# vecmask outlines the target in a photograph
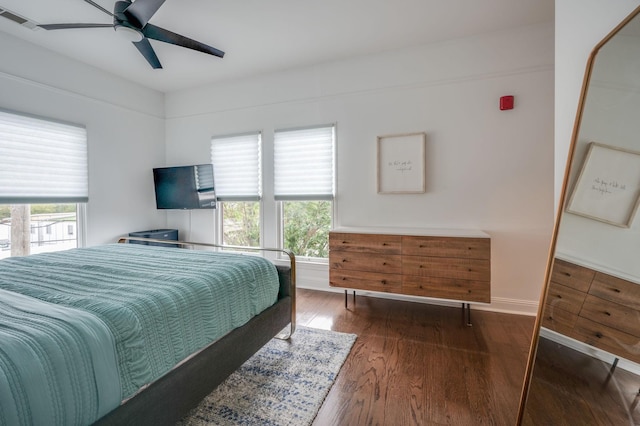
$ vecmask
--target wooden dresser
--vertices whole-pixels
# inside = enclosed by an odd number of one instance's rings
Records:
[[[542,326],[620,357],[636,362],[640,362],[640,284],[629,281],[560,259],[555,258],[542,321]]]
[[[481,231],[378,228],[340,228],[331,232],[329,238],[329,272],[330,286],[348,289],[373,291],[460,301],[491,303],[490,269],[490,237]]]

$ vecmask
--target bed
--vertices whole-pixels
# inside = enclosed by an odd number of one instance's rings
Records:
[[[274,336],[287,338],[295,331],[295,257],[287,250],[259,249],[280,252],[288,256],[289,265],[277,266],[265,257],[217,251],[215,245],[128,237],[114,244],[0,260],[0,424],[99,425],[174,424],[215,387]]]

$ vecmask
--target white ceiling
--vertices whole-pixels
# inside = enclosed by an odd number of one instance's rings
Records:
[[[555,0],[234,0],[167,0],[149,22],[226,51],[224,59],[164,43],[151,41],[164,69],[153,70],[130,42],[123,40],[110,28],[47,31],[40,29],[34,31],[0,17],[0,30],[15,36],[162,92],[167,92],[200,85],[363,55],[529,25],[553,22]],[[112,23],[111,17],[82,0],[0,0],[0,7],[42,24],[61,23]],[[93,0],[107,10],[113,10],[114,0]]]

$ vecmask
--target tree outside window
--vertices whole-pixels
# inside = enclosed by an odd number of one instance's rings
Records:
[[[328,238],[331,227],[332,209],[332,201],[290,201],[288,202],[283,202],[284,248],[291,250],[298,256],[306,258],[328,258]]]
[[[222,216],[222,244],[229,245],[248,247],[260,247],[260,202],[220,202],[218,207]]]

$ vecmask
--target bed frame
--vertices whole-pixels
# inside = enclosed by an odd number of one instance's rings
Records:
[[[230,332],[191,357],[154,382],[121,405],[97,421],[94,425],[173,425],[183,417],[213,390],[272,338],[288,339],[295,332],[296,320],[296,302],[295,298],[296,280],[295,257],[293,253],[287,250],[279,249],[244,247],[131,237],[123,237],[117,242],[122,243],[133,242],[177,245],[188,249],[207,248],[228,248],[246,251],[277,252],[289,257],[289,266],[277,266],[280,284],[278,299],[275,304],[252,319],[246,324]],[[282,331],[290,324],[288,332]]]

